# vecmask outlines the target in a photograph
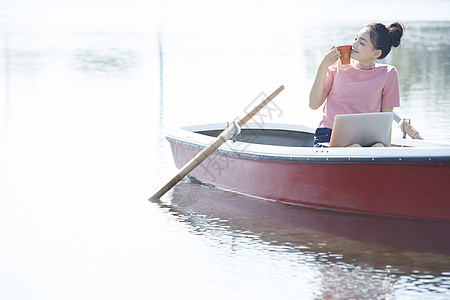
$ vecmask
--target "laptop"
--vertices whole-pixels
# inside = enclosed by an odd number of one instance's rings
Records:
[[[385,145],[389,143],[394,112],[380,112],[378,113],[370,113],[350,114],[336,115],[334,122],[330,143],[330,147],[345,147],[354,144],[359,144],[364,147],[372,146],[376,143],[381,143]]]

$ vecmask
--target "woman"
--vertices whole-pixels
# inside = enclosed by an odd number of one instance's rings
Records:
[[[323,59],[318,69],[316,77],[310,93],[309,106],[314,110],[325,104],[323,109],[324,113],[323,118],[315,134],[314,145],[320,147],[322,143],[330,142],[334,119],[337,114],[347,114],[377,112],[389,112],[400,105],[399,92],[398,71],[392,66],[375,63],[377,59],[382,59],[389,53],[392,47],[399,47],[404,28],[399,23],[395,22],[387,26],[380,23],[375,23],[365,26],[358,32],[352,45],[351,56],[352,60],[349,65],[342,65],[339,59],[341,55],[337,48],[333,46]]]

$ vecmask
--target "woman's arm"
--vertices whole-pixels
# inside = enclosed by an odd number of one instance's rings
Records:
[[[322,68],[322,64],[318,69],[315,80],[310,92],[309,103],[310,108],[314,110],[318,109],[324,102],[328,95],[328,94],[324,89],[325,80],[327,72],[327,68]]]
[[[324,102],[328,95],[328,92],[324,91],[324,86],[327,73],[328,67],[335,63],[341,55],[339,51],[333,46],[330,51],[326,54],[318,69],[315,80],[310,92],[309,104],[310,108],[315,110],[319,108]]]

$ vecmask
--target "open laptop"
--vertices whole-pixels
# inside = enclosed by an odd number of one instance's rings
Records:
[[[334,122],[330,143],[330,147],[345,147],[356,143],[364,147],[371,146],[377,143],[388,144],[390,137],[394,112],[380,112],[378,113],[370,113],[350,114],[336,115]]]

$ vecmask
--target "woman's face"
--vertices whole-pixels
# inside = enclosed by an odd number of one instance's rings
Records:
[[[375,50],[375,49],[371,41],[370,36],[369,30],[367,27],[363,27],[357,34],[352,45],[351,57],[356,60],[357,60],[363,65],[369,66],[373,65],[375,59],[381,55],[381,50]]]

